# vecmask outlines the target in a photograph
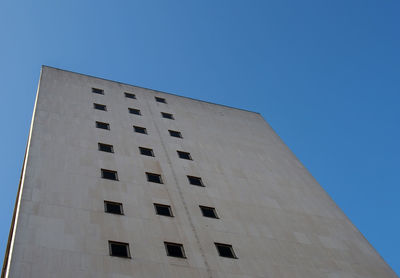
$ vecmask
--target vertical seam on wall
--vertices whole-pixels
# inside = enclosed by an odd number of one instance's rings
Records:
[[[160,139],[161,144],[164,151],[172,173],[173,177],[175,183],[182,203],[186,213],[187,218],[188,218],[191,229],[195,237],[196,241],[197,244],[204,262],[209,278],[212,278],[212,274],[203,249],[200,242],[200,239],[197,233],[191,216],[190,215],[188,207],[183,195],[183,193],[178,181],[177,176],[173,167],[173,165],[170,157],[169,157],[167,149],[164,143],[163,138],[159,129],[157,123],[154,118],[154,114],[153,114],[149,103],[146,98],[146,103],[148,107],[150,113],[152,117],[152,120],[158,135]]]

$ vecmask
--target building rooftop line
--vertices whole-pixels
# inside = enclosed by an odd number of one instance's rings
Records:
[[[42,68],[45,67],[54,69],[75,74],[89,77],[102,80],[116,83],[120,84],[139,88],[161,93],[189,99],[197,101],[206,103],[220,106],[243,111],[257,114],[261,115],[261,113],[241,108],[234,107],[226,105],[211,102],[197,99],[189,97],[179,95],[172,93],[162,91],[148,88],[140,86],[130,84],[113,80],[94,76],[92,75],[80,73],[51,66],[46,65],[42,65]]]

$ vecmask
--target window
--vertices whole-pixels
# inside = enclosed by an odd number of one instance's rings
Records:
[[[125,258],[131,258],[130,254],[129,245],[128,243],[118,242],[113,241],[109,241],[109,248],[110,256],[113,256]]]
[[[215,208],[203,206],[199,206],[204,217],[214,218],[218,219],[219,217],[217,216]]]
[[[192,160],[190,153],[181,151],[177,151],[179,158],[188,160]]]
[[[153,173],[146,172],[147,178],[147,179],[149,182],[158,183],[162,184],[163,182],[161,176],[161,175]]]
[[[199,177],[191,176],[187,176],[188,179],[190,184],[198,186],[200,186],[204,187],[204,185],[201,178]]]
[[[109,170],[105,169],[101,169],[101,177],[104,179],[114,180],[116,181],[118,180],[117,171]]]
[[[104,90],[96,88],[92,88],[92,93],[99,94],[105,95],[104,94]]]
[[[152,149],[141,147],[139,147],[140,154],[148,156],[150,156],[154,157],[154,153]]]
[[[162,117],[167,119],[171,119],[174,120],[174,118],[172,114],[164,112],[161,112]]]
[[[169,205],[155,204],[154,205],[155,209],[157,214],[160,215],[166,216],[173,217],[171,207]]]
[[[181,258],[186,258],[183,247],[183,245],[181,244],[176,243],[164,242],[164,243],[168,257],[169,256]]]
[[[170,135],[170,136],[180,138],[182,138],[182,136],[181,132],[172,130],[168,130]]]
[[[141,115],[141,113],[139,109],[132,108],[128,108],[130,114]]]
[[[167,103],[165,99],[166,98],[156,97],[155,98],[156,102],[165,103]]]
[[[113,214],[123,215],[123,208],[122,203],[111,202],[109,201],[104,201],[104,206],[105,212]]]
[[[108,123],[100,122],[96,121],[96,127],[102,129],[110,130],[110,125]]]
[[[105,111],[107,111],[106,105],[105,105],[94,103],[93,106],[94,104],[94,109]]]
[[[145,134],[147,134],[147,132],[146,128],[137,126],[133,126],[135,132]]]
[[[105,152],[113,153],[114,152],[113,150],[113,146],[108,144],[100,143],[98,143],[98,150]]]
[[[126,93],[124,93],[126,98],[135,99],[136,99],[136,98],[135,94],[124,92]]]
[[[217,249],[220,256],[222,257],[233,258],[237,258],[233,250],[232,245],[219,243],[214,243]]]

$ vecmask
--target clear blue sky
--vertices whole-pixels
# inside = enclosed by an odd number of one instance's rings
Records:
[[[400,122],[400,2],[392,0],[274,1],[172,1],[126,1],[32,1],[2,0],[0,4],[0,82],[2,101],[1,167],[3,171],[0,192],[0,254],[4,254],[23,158],[41,65],[43,64],[208,101],[260,112],[358,228],[396,272],[400,274],[400,201],[399,162]]]

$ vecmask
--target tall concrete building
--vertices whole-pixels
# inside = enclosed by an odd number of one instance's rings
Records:
[[[8,245],[5,256],[2,277],[21,278],[132,278],[343,278],[393,278],[397,276],[343,213],[258,113],[233,108],[43,66],[40,80]]]

